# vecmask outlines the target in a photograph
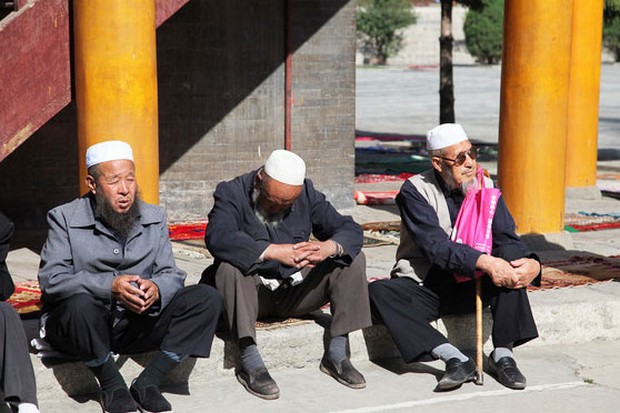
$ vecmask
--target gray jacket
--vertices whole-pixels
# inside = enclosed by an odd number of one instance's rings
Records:
[[[90,196],[85,196],[53,209],[48,214],[49,233],[41,254],[39,280],[45,305],[51,305],[67,297],[80,293],[89,293],[109,306],[112,300],[111,286],[116,275],[138,275],[143,278],[152,280],[159,287],[160,303],[152,309],[161,311],[170,301],[176,292],[183,287],[186,273],[176,267],[169,237],[164,208],[142,202],[140,204],[141,215],[139,223],[131,231],[124,244],[102,222],[95,218]]]

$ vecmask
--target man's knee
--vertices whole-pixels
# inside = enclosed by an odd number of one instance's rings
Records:
[[[182,290],[182,294],[184,302],[200,307],[200,311],[203,311],[214,314],[216,317],[221,312],[223,305],[223,299],[219,291],[215,288],[209,285],[203,284],[198,284],[186,287]]]
[[[66,320],[71,320],[75,323],[81,321],[86,322],[90,322],[95,319],[104,317],[105,309],[104,305],[98,300],[89,294],[81,293],[69,297],[61,301],[52,312],[53,314]]]

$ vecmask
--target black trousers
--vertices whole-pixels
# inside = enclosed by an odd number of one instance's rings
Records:
[[[38,405],[36,393],[36,383],[32,365],[29,353],[27,340],[20,317],[14,310],[11,305],[5,302],[0,302],[0,386],[4,393],[5,401],[9,402],[24,403],[32,403]]]
[[[184,288],[178,291],[166,308],[157,316],[137,314],[126,310],[123,317],[118,321],[100,301],[87,294],[78,294],[61,301],[49,314],[46,324],[46,340],[57,350],[85,361],[101,358],[111,351],[121,354],[133,354],[156,350],[165,350],[184,356],[209,357],[214,334],[223,304],[221,296],[213,287],[198,284]]]
[[[369,292],[371,308],[374,320],[385,325],[396,344],[405,362],[430,359],[433,348],[448,342],[447,338],[429,324],[444,315],[471,313],[475,311],[475,282],[456,283],[452,274],[438,276],[429,276],[423,286],[409,278],[396,278],[374,282],[369,285]],[[514,347],[539,337],[528,299],[526,289],[510,289],[497,287],[485,275],[482,286],[482,298],[484,306],[490,306],[493,321],[492,340],[495,347]]]

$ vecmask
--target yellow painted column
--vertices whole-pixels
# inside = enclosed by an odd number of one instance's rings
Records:
[[[599,102],[603,16],[603,0],[574,0],[572,23],[572,37],[570,71],[568,118],[567,153],[566,186],[572,188],[596,186]]]
[[[159,203],[158,107],[157,90],[155,0],[73,0],[74,26],[75,73],[81,190],[85,193],[86,189],[83,183],[86,174],[84,156],[88,146],[106,140],[117,139],[127,141],[133,147],[138,182],[144,200],[151,203]]]
[[[506,202],[515,220],[518,233],[557,233],[563,229],[565,200],[565,175],[568,90],[572,11],[572,0],[543,1],[517,0],[505,0],[504,37],[500,107],[498,176],[501,188]]]

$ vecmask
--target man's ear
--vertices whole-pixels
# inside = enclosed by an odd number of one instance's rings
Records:
[[[94,177],[90,175],[87,175],[85,179],[86,184],[90,191],[94,194],[96,194],[96,181]]]
[[[440,158],[436,157],[432,157],[431,160],[432,165],[435,170],[440,173],[442,173],[444,164]]]

